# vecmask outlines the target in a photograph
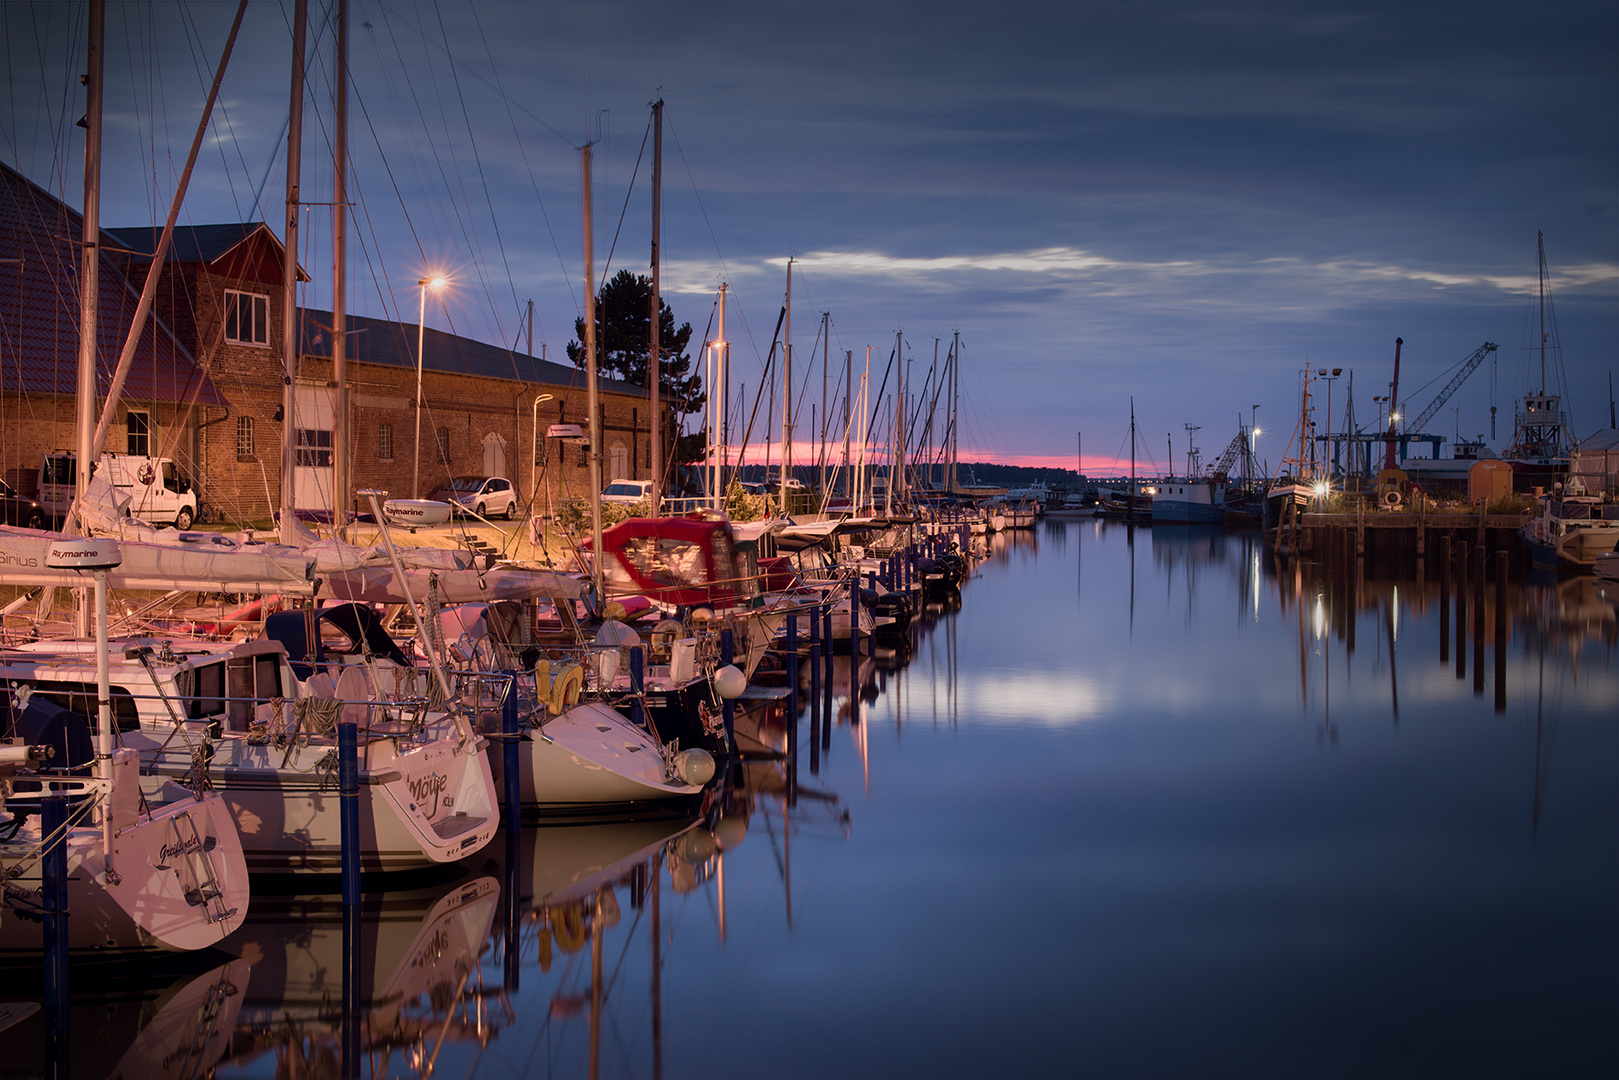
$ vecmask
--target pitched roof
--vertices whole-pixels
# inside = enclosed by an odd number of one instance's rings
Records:
[[[228,276],[247,278],[278,285],[281,281],[282,241],[262,222],[199,225],[176,225],[166,257],[167,262],[177,264],[204,263]],[[102,229],[104,233],[113,238],[116,245],[134,257],[129,260],[135,263],[149,262],[158,245],[162,230],[158,225]],[[300,281],[310,281],[310,277],[300,266],[297,271]]]
[[[0,301],[0,390],[41,395],[73,395],[76,391],[80,325],[79,241],[83,217],[9,167],[0,162],[0,260]],[[151,315],[139,339],[124,389],[124,397],[138,401],[184,402],[194,395],[198,404],[221,405],[225,401],[192,356],[161,320]],[[106,395],[138,303],[139,294],[104,252],[100,255],[96,392]],[[103,246],[112,241],[103,229]]]
[[[428,370],[571,388],[584,388],[585,376],[581,369],[544,360],[498,345],[493,345],[426,327],[422,332],[422,367]],[[349,341],[346,356],[353,361],[415,368],[418,326],[352,314],[345,319]],[[334,320],[330,311],[300,308],[299,319],[303,355],[330,357]],[[646,388],[600,376],[597,386],[601,392],[646,397]]]

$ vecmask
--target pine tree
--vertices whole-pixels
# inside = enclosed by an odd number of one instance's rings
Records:
[[[620,271],[604,285],[596,301],[598,374],[637,386],[647,386],[651,287],[651,279],[626,269]],[[680,418],[702,410],[706,400],[700,375],[691,372],[691,359],[685,352],[693,330],[688,322],[676,329],[671,308],[660,299],[659,312],[660,394],[663,404]],[[575,320],[575,340],[567,345],[567,355],[581,370],[586,367],[584,319]]]

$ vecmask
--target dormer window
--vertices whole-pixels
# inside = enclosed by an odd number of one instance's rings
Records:
[[[226,342],[247,345],[268,346],[268,296],[227,290],[224,293],[224,338]]]

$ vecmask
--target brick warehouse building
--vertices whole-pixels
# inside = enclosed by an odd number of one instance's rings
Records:
[[[140,381],[133,374],[103,450],[165,454],[179,460],[214,516],[231,521],[263,520],[279,502],[282,386],[282,244],[262,222],[178,227],[157,292]],[[577,369],[428,328],[423,351],[420,487],[424,498],[452,474],[505,474],[526,498],[537,490],[537,503],[589,492],[587,451],[545,439],[548,424],[587,422],[585,377]],[[73,445],[74,376],[78,344],[77,213],[0,164],[0,259],[21,257],[27,274],[0,263],[0,465],[16,487],[31,492],[43,452]],[[409,496],[415,435],[416,325],[352,315],[347,318],[352,484]],[[300,509],[330,509],[335,390],[331,373],[332,314],[299,310],[300,357],[294,374],[295,502]],[[158,228],[103,229],[99,391],[104,394],[158,238]],[[604,378],[599,381],[604,480],[647,477],[651,458],[646,391]],[[664,440],[672,443],[671,415],[665,414]]]

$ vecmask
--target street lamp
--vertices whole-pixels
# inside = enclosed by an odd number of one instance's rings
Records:
[[[539,468],[540,457],[538,452],[539,442],[538,411],[539,405],[546,401],[553,400],[553,395],[546,392],[537,396],[532,406],[533,451],[531,458],[531,466],[533,470],[533,490],[530,501],[531,513],[538,494]]]
[[[416,398],[415,437],[413,451],[412,499],[419,499],[419,459],[420,425],[422,406],[422,365],[425,319],[425,295],[428,288],[439,290],[447,281],[441,277],[436,276],[419,280],[420,293],[416,374]]]

